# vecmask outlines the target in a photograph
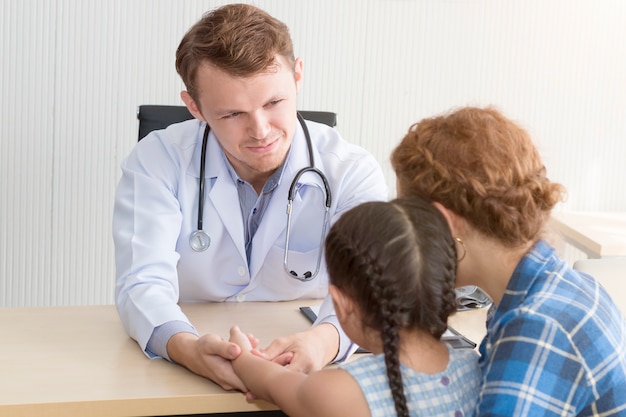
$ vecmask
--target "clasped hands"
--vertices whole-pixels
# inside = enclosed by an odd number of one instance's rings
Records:
[[[337,353],[339,344],[339,335],[336,328],[332,324],[324,323],[302,332],[275,339],[271,344],[264,348],[258,348],[259,342],[252,334],[244,334],[237,326],[233,326],[230,331],[230,339],[226,341],[216,334],[207,334],[199,337],[191,333],[179,333],[170,338],[167,347],[170,358],[175,362],[195,373],[213,381],[226,390],[238,390],[247,394],[248,389],[238,376],[234,372],[231,361],[237,358],[243,350],[251,351],[256,355],[299,372],[309,373],[320,369],[334,359]]]

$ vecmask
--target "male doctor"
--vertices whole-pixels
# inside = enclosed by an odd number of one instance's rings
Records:
[[[195,119],[153,132],[139,142],[122,164],[122,175],[116,192],[113,225],[117,272],[116,305],[124,327],[149,357],[164,357],[218,383],[223,389],[247,390],[233,372],[230,361],[240,353],[239,347],[213,334],[199,335],[177,304],[182,301],[236,302],[245,301],[271,301],[326,297],[328,280],[323,261],[316,277],[304,283],[284,271],[283,262],[287,221],[286,210],[288,191],[297,172],[310,165],[307,139],[296,115],[296,96],[303,78],[303,62],[295,56],[287,26],[254,6],[238,4],[224,6],[207,13],[186,33],[177,50],[176,67],[187,88],[180,95]],[[387,200],[387,186],[379,165],[368,152],[343,140],[334,128],[307,121],[315,167],[326,175],[332,196],[330,211],[331,223],[350,208],[368,200]],[[267,357],[305,372],[319,369],[334,360],[341,360],[351,353],[352,345],[342,332],[327,297],[317,322],[309,330],[277,340],[264,349]],[[292,226],[288,252],[289,268],[301,275],[306,271],[314,271],[319,254],[325,196],[322,178],[309,173],[302,175],[295,186]],[[199,183],[203,135],[210,126],[205,159],[203,226],[211,241],[205,250],[192,249],[189,236],[198,228]]]

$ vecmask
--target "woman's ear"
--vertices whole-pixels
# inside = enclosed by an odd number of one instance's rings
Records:
[[[433,204],[442,214],[446,220],[450,229],[452,236],[463,236],[465,232],[465,220],[460,216],[448,209],[439,202],[433,202]]]

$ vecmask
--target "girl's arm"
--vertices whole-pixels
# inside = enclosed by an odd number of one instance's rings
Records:
[[[230,341],[238,344],[243,351],[236,359],[232,361],[235,372],[253,395],[277,405],[283,411],[292,417],[303,416],[322,416],[329,417],[346,415],[346,404],[349,404],[350,414],[362,416],[370,415],[367,403],[356,381],[345,371],[338,369],[327,369],[308,375],[290,369],[260,357],[254,354],[248,336],[243,334],[236,325],[230,332]]]

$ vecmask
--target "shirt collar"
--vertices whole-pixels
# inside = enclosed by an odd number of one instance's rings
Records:
[[[546,265],[554,259],[555,254],[555,250],[543,240],[538,240],[520,261],[513,272],[501,301],[494,314],[498,316],[500,311],[503,312],[516,307],[522,304],[526,298],[529,291],[535,281],[543,274],[546,269]]]

